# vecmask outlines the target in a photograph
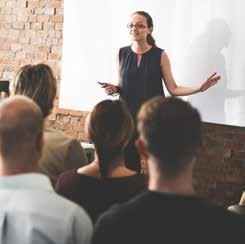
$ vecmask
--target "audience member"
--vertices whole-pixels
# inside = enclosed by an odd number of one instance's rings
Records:
[[[83,209],[70,201],[59,196],[54,191],[50,181],[47,176],[37,173],[38,167],[38,160],[40,159],[43,145],[43,118],[42,113],[38,106],[29,98],[22,96],[13,96],[2,101],[0,105],[0,238],[1,244],[11,244],[15,243],[32,244],[52,244],[57,243],[61,244],[80,243],[89,243],[92,235],[92,224],[89,218]]]
[[[245,205],[232,205],[228,207],[228,210],[237,214],[241,215],[245,217]]]
[[[45,142],[42,157],[39,163],[39,167],[41,172],[49,176],[54,184],[61,173],[71,169],[80,167],[87,164],[87,158],[85,153],[79,142],[77,140],[70,138],[61,131],[52,128],[48,126],[47,121],[44,129],[44,138]],[[53,106],[57,88],[56,80],[50,67],[45,64],[38,64],[36,65],[29,65],[22,67],[18,73],[17,78],[13,86],[14,94],[20,94],[32,98],[40,107],[44,118],[47,120],[48,115],[51,113]]]
[[[164,99],[163,97],[156,97],[145,103],[138,114],[138,121],[137,128],[139,133],[139,137],[136,143],[137,148],[142,158],[147,161],[149,170],[149,180],[148,191],[139,195],[135,198],[121,205],[112,208],[101,216],[96,225],[94,236],[92,244],[103,243],[124,243],[122,244],[138,243],[142,244],[147,243],[186,243],[190,244],[195,243],[231,243],[245,243],[245,222],[243,218],[230,212],[223,208],[211,204],[202,199],[198,198],[194,193],[192,176],[196,156],[201,145],[201,121],[198,111],[188,103],[173,97]]]
[[[228,210],[241,215],[244,216],[245,216],[245,192],[243,192],[240,200],[239,204],[229,206],[228,209]]]
[[[133,129],[133,124],[131,116],[126,107],[120,100],[106,100],[97,104],[87,118],[85,125],[85,130],[88,136],[95,146],[95,160],[88,165],[72,171],[62,174],[58,179],[56,186],[56,191],[60,194],[74,201],[84,207],[88,212],[94,221],[95,221],[99,214],[106,210],[110,206],[115,203],[119,203],[127,200],[146,187],[146,177],[126,168],[124,161],[123,152],[131,136]]]
[[[240,205],[244,205],[245,207],[245,191],[243,191],[239,204]]]

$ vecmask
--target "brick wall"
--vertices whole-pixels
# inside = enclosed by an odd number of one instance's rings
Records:
[[[4,79],[13,80],[18,69],[25,64],[43,62],[48,64],[53,68],[59,86],[61,62],[62,33],[63,15],[63,0],[0,0],[0,79]],[[241,190],[245,185],[245,128],[238,128],[227,126],[208,124],[203,124],[204,140],[204,145],[199,156],[195,171],[195,187],[197,192],[201,195],[209,198],[222,205],[228,205],[237,202],[241,194]],[[57,107],[58,101],[58,95],[53,113],[49,118],[49,123],[52,127],[61,129],[71,136],[80,140],[86,140],[83,127],[84,123],[85,112],[64,110]]]
[[[204,135],[203,147],[198,158],[194,176],[195,176],[195,185],[198,192],[203,196],[213,200],[219,204],[227,206],[238,202],[243,188],[245,188],[245,128],[236,127],[203,123],[203,137]]]
[[[12,81],[15,77],[17,70],[22,66],[28,64],[33,64],[43,62],[51,66],[58,81],[58,91],[59,87],[61,68],[62,35],[63,19],[63,0],[0,0],[0,80],[8,80]],[[55,108],[52,114],[49,118],[49,124],[56,128],[62,129],[69,135],[80,140],[86,140],[83,130],[84,116],[86,116],[86,112],[71,111],[58,108],[58,95],[55,104]]]

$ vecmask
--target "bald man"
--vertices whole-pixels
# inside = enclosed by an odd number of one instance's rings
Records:
[[[43,145],[43,118],[42,113],[38,106],[29,98],[22,96],[15,96],[3,100],[0,104],[0,244],[17,243],[23,243],[27,244],[32,243],[38,244],[45,243],[89,243],[92,231],[92,225],[90,220],[84,210],[70,201],[58,196],[53,189],[50,180],[44,175],[37,173],[38,169],[38,161],[41,157]]]

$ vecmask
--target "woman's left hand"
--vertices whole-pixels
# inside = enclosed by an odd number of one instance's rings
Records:
[[[202,83],[201,84],[199,90],[201,92],[205,91],[216,84],[217,84],[218,80],[220,80],[221,76],[217,75],[216,71],[215,73],[213,73],[209,78],[208,76],[207,80]]]

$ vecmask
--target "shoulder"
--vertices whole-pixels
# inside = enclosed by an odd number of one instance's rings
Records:
[[[91,184],[91,182],[100,182],[100,180],[98,178],[94,177],[95,173],[94,174],[94,169],[90,169],[90,163],[89,165],[79,168],[80,172],[78,174],[77,169],[73,169],[63,173],[59,176],[56,185],[56,191],[62,190],[60,189],[63,188],[69,190],[67,191],[71,190],[75,191],[81,188],[82,188],[88,184]]]
[[[155,46],[154,48],[153,46],[153,50],[156,52],[160,53],[165,52],[165,50],[159,47]]]
[[[135,188],[146,188],[148,181],[148,179],[146,175],[140,174],[136,174],[138,175],[133,175],[125,178],[129,179],[128,180],[128,182],[133,184]]]
[[[60,209],[63,213],[67,213],[67,216],[70,216],[72,219],[75,215],[76,217],[79,213],[79,215],[85,217],[83,218],[88,218],[88,216],[83,208],[82,208],[77,204],[70,200],[62,196],[55,193],[56,197],[56,202],[57,211],[59,210],[60,213]]]
[[[162,60],[163,56],[165,53],[164,49],[160,48],[156,46],[154,48],[153,46],[149,53],[150,55],[151,56],[159,62],[162,63]]]
[[[92,221],[88,214],[87,213],[82,207],[67,199],[63,199],[68,203],[66,207],[66,208],[67,209],[62,212],[60,212],[61,217],[62,215],[62,221],[66,215],[67,221],[64,222],[67,223],[67,226],[70,226],[71,230],[70,229],[69,234],[73,233],[72,234],[74,239],[75,238],[76,239],[75,243],[77,243],[81,241],[81,243],[90,243],[91,237],[92,239],[93,226]],[[68,228],[70,227],[65,227]]]
[[[98,179],[100,175],[100,171],[98,166],[97,165],[93,163],[89,163],[89,164],[79,168],[77,171],[78,171],[78,174],[81,178],[83,175],[83,179],[84,178],[88,177],[94,179]]]
[[[170,60],[168,55],[166,51],[164,50],[162,50],[161,55],[161,65],[166,66],[166,65],[169,66],[170,64]]]
[[[56,194],[57,196],[57,201],[54,209],[50,215],[51,216],[55,215],[57,216],[56,223],[59,223],[59,226],[62,226],[63,231],[63,235],[67,234],[73,238],[75,244],[79,242],[83,243],[87,243],[91,240],[93,229],[92,223],[91,219],[85,210],[81,207],[72,201]]]
[[[93,244],[98,243],[126,243],[126,240],[130,237],[126,236],[122,236],[122,234],[122,233],[127,234],[135,228],[135,226],[139,227],[137,220],[139,219],[134,216],[144,216],[145,213],[140,211],[137,205],[141,205],[141,197],[138,196],[125,203],[120,204],[116,204],[111,207],[99,217],[95,225],[95,229],[93,239]],[[118,236],[121,236],[121,240],[118,240]]]
[[[67,171],[63,173],[59,176],[59,179],[64,180],[64,179],[67,180],[71,179],[73,180],[79,178],[79,174],[78,174],[76,169],[72,169],[72,170]]]
[[[132,198],[128,201],[124,203],[120,204],[115,204],[99,218],[98,225],[103,222],[114,225],[114,222],[116,222],[119,220],[123,221],[123,220],[131,217],[138,211],[140,211],[140,208],[137,208],[142,205],[144,201],[144,199],[148,194],[146,190],[145,192],[141,193],[136,196]]]
[[[47,127],[46,127],[44,131],[44,136],[45,142],[49,144],[49,145],[52,144],[52,146],[58,148],[58,147],[65,148],[72,150],[73,153],[75,149],[76,150],[80,152],[82,149],[81,143],[76,139],[72,138],[67,135],[62,131]],[[57,146],[54,146],[55,145]]]
[[[129,45],[130,46],[125,46],[120,48],[119,51],[120,53],[120,51],[123,52],[127,51],[131,51],[131,46]]]
[[[78,187],[80,178],[80,176],[76,171],[76,169],[73,169],[71,170],[61,174],[58,178],[57,181],[55,188],[56,192],[58,192],[59,193],[67,190],[68,191],[74,188]]]
[[[117,222],[117,217],[115,216],[117,213],[118,209],[118,205],[115,205],[101,215],[100,216],[97,220],[94,227],[94,230],[92,238],[92,244],[107,243],[121,243],[118,239],[118,237],[123,238],[121,237],[120,236],[120,229],[122,229],[121,223]]]
[[[81,153],[84,150],[80,142],[76,139],[71,138],[67,138],[67,143],[69,148],[69,152],[71,153],[75,153],[77,152]]]
[[[132,52],[131,47],[132,46],[123,46],[125,47],[121,47],[118,52],[119,58],[121,58],[121,57],[126,55]]]
[[[54,153],[58,153],[64,157],[68,157],[67,160],[68,161],[71,159],[77,158],[79,156],[82,160],[82,163],[84,160],[86,164],[86,160],[80,157],[82,156],[80,155],[84,153],[82,147],[80,143],[77,139],[72,138],[67,135],[62,131],[51,128],[45,128],[44,133],[44,138],[45,142],[44,147],[44,151],[50,150],[49,151],[53,150],[51,151]]]
[[[165,50],[161,50],[161,57],[165,57],[168,58],[168,55],[166,51]]]
[[[129,226],[124,224],[128,222],[128,216],[131,216],[126,212],[128,211],[122,211],[124,210],[122,206],[123,205],[116,204],[111,207],[105,212],[101,214],[99,218],[98,218],[94,227],[93,244],[98,243],[115,243],[117,238],[119,237],[122,232],[122,228],[124,233],[127,233],[127,227]]]
[[[15,212],[17,217],[23,219],[27,218],[30,225],[36,225],[38,231],[41,222],[46,224],[42,227],[46,226],[48,228],[47,232],[52,230],[54,223],[59,223],[57,230],[63,238],[67,233],[71,234],[71,229],[76,228],[86,230],[90,232],[92,231],[91,221],[84,209],[83,209],[76,204],[52,191],[41,190],[35,191],[22,191],[18,190],[14,196],[11,192],[11,199],[15,200],[11,206],[15,203],[14,208],[9,209],[12,217]],[[14,199],[15,195],[19,198]]]
[[[59,141],[61,140],[63,144],[65,140],[66,144],[67,143],[71,142],[73,140],[70,138],[62,131],[48,127],[45,127],[44,132],[44,137],[46,141],[51,141],[53,144],[53,141]]]
[[[163,49],[156,46],[152,46],[152,47],[148,52],[149,54],[154,56],[161,57],[162,52],[164,52],[164,50]]]

